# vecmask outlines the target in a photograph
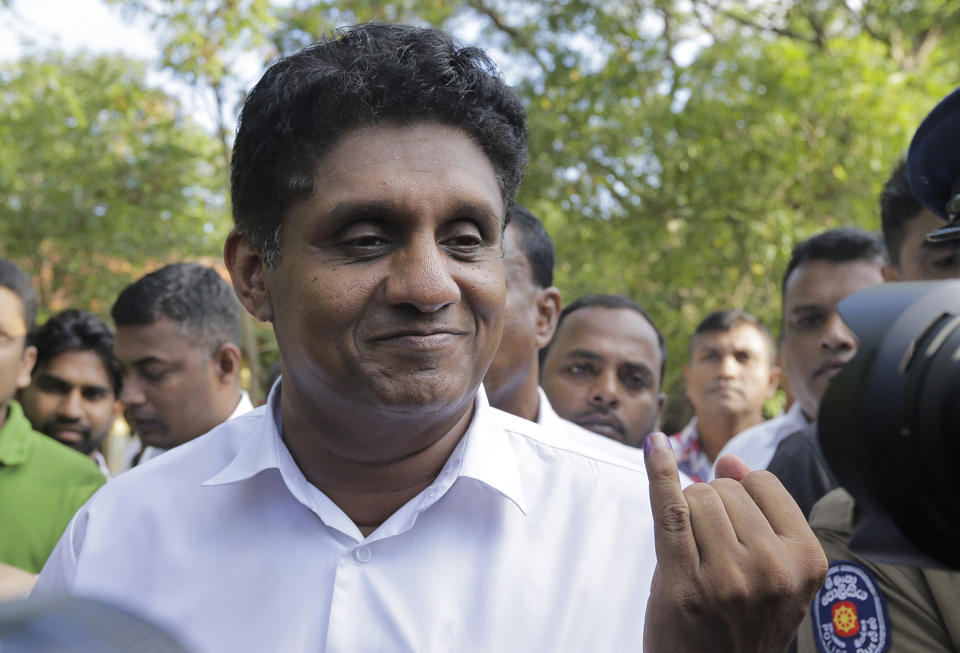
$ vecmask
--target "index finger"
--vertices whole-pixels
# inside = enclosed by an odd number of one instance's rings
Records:
[[[648,435],[644,443],[645,464],[649,480],[650,499],[654,522],[655,545],[658,565],[687,573],[699,567],[699,554],[691,523],[690,509],[682,490],[675,456],[664,433],[656,432]]]

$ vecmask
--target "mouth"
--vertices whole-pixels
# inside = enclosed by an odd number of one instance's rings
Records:
[[[715,385],[709,390],[709,394],[714,394],[724,396],[740,395],[742,392],[740,388],[730,385]]]
[[[618,418],[611,414],[594,412],[581,415],[576,417],[573,421],[582,427],[586,429],[613,439],[620,441],[625,441],[625,429],[622,423]]]
[[[441,330],[407,330],[393,332],[378,336],[371,339],[375,343],[413,352],[428,352],[446,349],[468,334],[466,332],[452,329],[443,329]]]
[[[87,439],[86,431],[81,428],[64,426],[62,427],[55,427],[50,433],[54,438],[62,442],[72,444],[80,443]]]
[[[831,379],[843,368],[847,361],[832,361],[823,364],[817,368],[814,373],[814,378],[823,377],[821,378]]]
[[[132,421],[131,428],[140,435],[162,432],[166,429],[165,425],[162,421],[154,419],[141,419],[134,415],[128,415],[129,419]]]

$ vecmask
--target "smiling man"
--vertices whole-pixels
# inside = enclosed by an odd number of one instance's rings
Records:
[[[645,312],[629,298],[611,295],[592,295],[578,299],[563,310],[554,337],[543,353],[541,381],[544,390],[558,414],[584,428],[633,447],[641,447],[647,434],[656,430],[665,401],[660,386],[666,362],[666,350],[663,338]]]
[[[754,469],[767,469],[781,440],[816,420],[820,400],[830,380],[856,352],[857,340],[843,322],[836,308],[841,299],[863,288],[883,282],[882,271],[887,262],[885,247],[880,235],[855,228],[838,228],[808,238],[795,246],[782,281],[782,321],[781,344],[785,376],[795,400],[793,406],[783,415],[743,431],[724,446],[720,454],[736,454]]]
[[[100,448],[121,408],[118,399],[121,387],[121,371],[113,352],[114,337],[108,326],[91,314],[75,309],[68,309],[49,319],[31,335],[31,344],[37,348],[37,358],[30,385],[19,394],[24,413],[37,430],[90,457],[108,478],[110,472]]]
[[[729,458],[723,483],[681,491],[675,460],[663,434],[652,440],[645,471],[568,441],[558,446],[535,424],[491,408],[479,386],[499,344],[506,302],[501,237],[526,158],[525,116],[519,99],[500,79],[483,51],[459,46],[439,30],[370,23],[345,30],[273,65],[245,100],[231,166],[235,227],[224,248],[236,291],[249,312],[274,326],[282,363],[282,379],[263,406],[117,479],[75,518],[39,581],[38,592],[73,591],[120,602],[174,630],[195,650],[360,651],[625,650],[699,652],[710,642],[728,651],[766,651],[784,647],[825,569],[813,535],[777,480]]]

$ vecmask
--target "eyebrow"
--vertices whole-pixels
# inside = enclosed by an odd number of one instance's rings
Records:
[[[600,361],[604,360],[604,357],[592,351],[580,348],[576,348],[566,353],[567,358],[574,357],[585,358],[591,360],[596,360]]]
[[[381,200],[342,201],[334,206],[328,214],[327,227],[336,230],[358,220],[366,220],[377,221],[381,218],[394,218],[403,216],[410,211],[391,201]],[[485,204],[468,201],[460,201],[445,210],[450,214],[463,218],[471,218],[481,220],[487,220],[500,224],[502,217]]]
[[[960,251],[960,244],[955,241],[945,241],[933,242],[929,241],[925,238],[921,241],[920,248],[929,251],[938,251],[947,250]]]

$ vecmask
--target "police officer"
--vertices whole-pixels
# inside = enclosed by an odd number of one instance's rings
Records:
[[[861,517],[853,497],[842,488],[837,488],[818,501],[810,514],[810,522],[830,561],[827,580],[817,595],[798,633],[799,653],[844,653],[858,651],[881,653],[885,651],[935,653],[960,650],[960,572],[877,563],[852,552],[849,543]],[[960,87],[938,104],[922,122],[910,146],[907,163],[911,191],[921,203],[946,222],[926,237],[930,243],[952,241],[960,245],[960,92]]]

